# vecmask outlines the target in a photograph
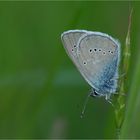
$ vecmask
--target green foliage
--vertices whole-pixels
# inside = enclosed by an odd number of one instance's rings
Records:
[[[117,96],[117,102],[115,108],[115,112],[116,128],[117,138],[120,139],[122,126],[125,118],[126,101],[127,89],[125,88],[127,83],[128,78],[128,74],[130,59],[131,52],[130,51],[130,46],[131,48],[130,41],[130,37],[131,25],[132,15],[133,9],[131,9],[129,17],[128,25],[128,29],[126,37],[125,45],[124,50],[122,54],[122,66],[120,63],[120,69],[122,70],[120,70],[122,74],[120,74],[119,80],[120,82],[118,83],[120,88]]]
[[[86,29],[88,30],[104,32],[119,39],[122,45],[121,48],[123,50],[127,30],[129,13],[129,8],[130,2],[111,2],[79,1],[59,2],[55,1],[27,2],[21,1],[23,2],[7,2],[1,1],[0,4],[0,138],[115,138],[116,126],[115,121],[114,108],[103,99],[90,99],[85,116],[82,120],[80,117],[84,101],[89,91],[90,87],[85,81],[76,69],[66,54],[61,42],[60,38],[61,32],[71,29]],[[139,46],[140,20],[139,16],[140,8],[140,2],[133,2],[132,4],[134,9],[131,36],[131,54],[130,67],[127,80],[127,99],[126,112],[121,135],[122,138],[140,138],[139,132],[140,128],[139,117],[140,119],[140,98],[139,93],[140,75]]]

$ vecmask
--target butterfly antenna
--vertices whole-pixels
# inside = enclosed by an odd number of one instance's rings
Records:
[[[81,113],[81,117],[82,119],[85,113],[86,108],[89,98],[90,97],[92,93],[90,92],[86,98],[85,102],[84,103],[83,109]]]

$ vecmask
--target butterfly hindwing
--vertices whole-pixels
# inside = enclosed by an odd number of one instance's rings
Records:
[[[117,74],[118,73],[118,69],[119,53],[119,47],[117,42],[109,36],[108,35],[96,32],[93,32],[82,37],[78,44],[78,51],[77,56],[78,54],[78,60],[82,70],[82,74],[85,78],[88,83],[94,88],[99,91],[106,90],[104,89],[108,88],[108,91],[102,91],[105,92],[114,92],[114,91],[116,88],[116,81],[112,82],[109,81],[114,78]]]

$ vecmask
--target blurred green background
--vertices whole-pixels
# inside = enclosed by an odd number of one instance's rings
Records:
[[[93,99],[91,98],[88,104],[85,116],[82,120],[80,114],[86,97],[89,91],[90,87],[82,77],[66,54],[60,39],[61,32],[72,29],[84,29],[94,31],[98,31],[107,33],[120,40],[123,50],[128,24],[128,19],[131,5],[134,9],[132,20],[132,28],[131,37],[132,43],[131,50],[132,52],[130,70],[127,84],[128,88],[126,118],[123,124],[121,138],[140,138],[140,54],[140,15],[140,2],[102,2],[90,1],[86,2],[78,1],[65,2],[49,1],[44,1],[40,2],[0,2],[0,138],[115,138],[115,130],[114,111],[113,107],[102,98]]]

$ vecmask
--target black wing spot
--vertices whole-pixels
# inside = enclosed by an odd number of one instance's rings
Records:
[[[95,47],[94,51],[96,52],[97,50]]]
[[[92,50],[92,49],[90,49],[89,51],[91,54]]]
[[[108,52],[112,54],[115,52],[109,50]]]
[[[88,63],[85,61],[82,63],[85,65]]]

